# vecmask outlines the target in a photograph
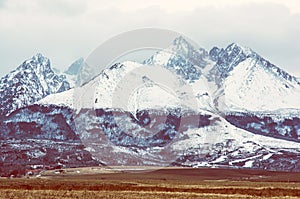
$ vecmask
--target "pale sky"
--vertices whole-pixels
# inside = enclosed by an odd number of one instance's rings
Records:
[[[168,29],[184,34],[196,42],[200,46],[209,51],[213,46],[224,47],[233,42],[249,47],[279,67],[294,75],[300,76],[300,47],[299,43],[300,27],[300,1],[295,0],[175,0],[83,0],[0,0],[0,77],[19,66],[25,60],[39,52],[50,58],[53,66],[62,70],[66,68],[74,61],[80,57],[86,58],[100,44],[113,36],[123,32],[135,29],[148,27]]]

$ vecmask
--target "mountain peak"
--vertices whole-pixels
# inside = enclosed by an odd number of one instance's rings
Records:
[[[228,52],[232,51],[233,50],[241,52],[239,53],[244,53],[245,55],[249,55],[253,53],[253,52],[250,48],[242,46],[237,43],[231,43],[230,46],[229,44],[225,50]]]
[[[191,42],[186,38],[182,36],[178,36],[180,37],[175,38],[169,47],[158,52],[148,59],[143,62],[149,65],[154,64],[161,65],[176,71],[176,73],[183,77],[184,79],[192,81],[199,79],[201,73],[200,68],[204,68],[207,64],[208,53],[205,49],[199,48]]]
[[[43,55],[43,54],[38,52],[37,54],[32,57],[32,59],[49,59]]]
[[[221,77],[226,77],[231,70],[241,62],[245,60],[246,58],[251,57],[257,57],[258,55],[248,47],[244,47],[236,43],[230,43],[225,49],[223,48],[214,47],[210,50],[209,55],[211,60],[216,62],[216,66],[221,73]]]
[[[221,77],[226,78],[232,70],[241,63],[245,63],[246,59],[248,64],[243,64],[249,68],[254,68],[250,70],[257,70],[257,66],[261,68],[267,72],[276,76],[287,80],[290,82],[295,82],[298,84],[300,84],[297,79],[268,61],[248,47],[244,47],[236,43],[232,43],[225,48],[226,49],[222,48],[214,47],[210,50],[209,55],[211,60],[215,62],[215,67],[219,72]]]
[[[172,44],[176,46],[181,45],[185,45],[192,46],[184,37],[180,35],[181,36],[177,37],[173,40]]]
[[[205,50],[201,48],[198,49],[196,45],[191,42],[188,41],[188,39],[183,37],[184,36],[179,36],[173,40],[172,44],[168,49],[175,53],[180,55],[181,56],[189,57],[191,54],[196,52],[201,54],[205,52]]]
[[[237,43],[234,42],[230,44],[226,47],[229,48],[235,48],[233,47],[243,48]]]
[[[37,55],[32,56],[32,58],[28,59],[16,69],[19,70],[25,70],[31,68],[36,71],[52,71],[50,64],[51,65],[49,58],[46,57],[40,53],[35,54]]]
[[[48,61],[50,66],[50,62],[49,58],[48,58],[42,54],[40,53],[38,53],[32,57],[31,60],[38,61],[36,62],[43,63],[48,63]]]
[[[53,71],[51,67],[50,60],[46,57],[41,54],[42,53],[37,53],[36,55],[22,63],[19,67],[0,79],[0,114],[6,115],[12,112],[17,109],[31,104],[37,101],[50,94],[64,91],[70,88],[70,84],[66,81],[65,76],[58,75]]]
[[[82,57],[78,59],[70,65],[70,66],[65,72],[66,74],[73,75],[77,75],[84,62],[84,60]]]
[[[227,51],[229,51],[235,49],[243,50],[243,48],[237,43],[234,42],[230,44],[224,49]]]

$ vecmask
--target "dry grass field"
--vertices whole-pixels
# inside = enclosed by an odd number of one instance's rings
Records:
[[[0,179],[0,198],[68,198],[152,198],[253,198],[300,198],[300,173],[271,172],[250,170],[220,169],[201,169],[179,168],[165,168],[157,170],[151,170],[148,172],[125,172],[118,169],[109,169],[86,168],[82,169],[70,169],[63,172],[45,172],[38,178]]]

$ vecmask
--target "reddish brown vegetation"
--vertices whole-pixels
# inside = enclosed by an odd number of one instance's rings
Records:
[[[47,176],[43,178],[21,179],[0,179],[0,193],[10,197],[13,192],[18,193],[24,191],[29,194],[42,194],[46,197],[57,194],[67,194],[67,197],[72,197],[77,194],[78,198],[89,196],[87,194],[106,193],[106,195],[113,194],[116,198],[124,196],[127,194],[138,197],[138,193],[144,193],[141,197],[147,196],[160,197],[164,198],[170,196],[174,197],[179,196],[183,198],[194,197],[201,195],[230,196],[238,197],[236,196],[275,197],[286,196],[295,197],[300,196],[300,173],[268,172],[248,170],[201,169],[163,169],[150,172],[140,173],[111,173],[87,175],[69,175],[66,173],[57,175]],[[120,193],[127,193],[124,195]]]

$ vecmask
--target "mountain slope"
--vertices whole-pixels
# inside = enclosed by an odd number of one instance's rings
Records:
[[[153,66],[147,66],[134,62],[127,61],[125,62],[116,64],[109,68],[104,70],[101,74],[82,86],[82,87],[71,89],[65,92],[51,95],[35,103],[38,104],[53,104],[70,107],[75,109],[80,108],[117,108],[130,111],[136,111],[136,110],[160,108],[165,109],[168,107],[176,107],[180,106],[180,93],[180,89],[183,89],[185,85],[179,85],[180,82],[170,74],[170,78],[172,78],[174,85],[169,84],[169,88],[165,88],[166,85],[162,85],[162,79],[156,77],[157,72],[166,72],[167,70],[160,68],[156,68]],[[189,97],[185,92],[185,98]],[[188,100],[181,100],[186,102]]]
[[[48,95],[65,91],[69,89],[70,87],[64,76],[59,76],[55,74],[51,68],[49,59],[45,57],[40,54],[38,54],[27,60],[16,69],[10,73],[0,79],[0,115],[7,115],[19,108],[32,104]]]
[[[254,134],[236,127],[230,124],[224,119],[214,114],[191,112],[187,112],[179,115],[172,111],[164,113],[159,110],[144,110],[144,115],[136,120],[130,114],[123,111],[102,110],[97,110],[95,115],[92,110],[82,110],[76,119],[76,121],[89,127],[87,128],[80,128],[80,137],[91,153],[96,159],[108,165],[127,165],[136,166],[147,165],[166,166],[169,164],[174,165],[198,167],[209,166],[243,168],[247,167],[259,169],[263,169],[283,171],[300,171],[299,151],[300,143]],[[167,118],[162,124],[161,118]]]
[[[300,172],[300,163],[299,159],[300,155],[300,143],[298,143],[251,133],[236,127],[228,123],[221,118],[216,123],[204,128],[195,129],[191,129],[183,133],[186,139],[173,144],[174,150],[183,150],[184,154],[178,158],[175,165],[180,165],[197,167],[210,166],[225,167],[262,169],[282,171],[289,171]]]
[[[26,173],[36,169],[58,169],[68,167],[99,166],[99,163],[92,158],[89,152],[85,150],[85,147],[82,143],[79,137],[74,130],[74,125],[72,112],[73,111],[65,107],[31,105],[17,110],[10,114],[7,118],[2,121],[0,119],[0,144],[1,148],[0,153],[0,163],[1,169],[0,176],[24,176]]]
[[[209,73],[214,73],[216,84],[218,84],[219,88],[215,97],[216,103],[215,103],[219,110],[226,111],[242,110],[249,111],[273,111],[278,109],[291,108],[300,108],[300,83],[297,79],[269,62],[250,49],[242,47],[236,44],[231,44],[225,49],[213,48],[210,52],[211,59],[216,62],[215,66]]]

